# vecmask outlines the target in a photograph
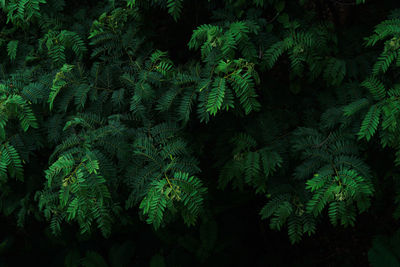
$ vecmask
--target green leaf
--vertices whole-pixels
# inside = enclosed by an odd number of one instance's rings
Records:
[[[16,58],[18,45],[19,41],[17,40],[12,40],[14,41],[10,41],[7,45],[7,51],[8,55],[12,61]]]
[[[378,127],[379,121],[380,121],[381,107],[377,105],[374,105],[370,107],[370,108],[362,122],[360,130],[358,133],[359,139],[365,138],[368,142],[371,138],[375,133]]]
[[[212,85],[212,87],[208,98],[207,107],[207,111],[211,113],[209,114],[215,115],[217,112],[221,107],[224,99],[226,87],[226,82],[224,78],[216,77]]]
[[[375,100],[383,100],[386,95],[386,90],[384,85],[381,81],[374,77],[369,77],[361,83],[361,85],[368,89],[371,94]]]

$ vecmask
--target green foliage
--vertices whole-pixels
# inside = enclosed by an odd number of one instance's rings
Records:
[[[222,188],[226,187],[227,183],[231,181],[233,182],[234,187],[243,188],[243,184],[245,183],[254,187],[257,193],[265,193],[267,188],[267,178],[270,176],[280,167],[283,160],[281,156],[269,146],[260,147],[255,139],[248,134],[242,133],[232,138],[232,142],[234,145],[234,149],[232,152],[232,159],[225,164],[220,174],[220,187]]]
[[[333,32],[333,25],[323,25],[319,24],[305,25],[301,25],[297,20],[292,21],[281,21],[285,29],[280,40],[276,42],[265,50],[262,60],[262,65],[270,69],[276,64],[278,60],[284,53],[288,53],[292,75],[302,77],[304,76],[305,68],[307,65],[310,71],[306,73],[312,81],[318,76],[322,75],[327,84],[333,86],[338,86],[344,80],[346,73],[346,62],[336,57],[328,57],[329,54],[336,53],[334,46],[337,42],[337,38]]]
[[[127,178],[127,183],[131,186],[133,190],[126,203],[126,207],[132,207],[136,201],[141,200],[139,207],[143,210],[143,214],[147,216],[146,222],[153,224],[156,229],[160,227],[165,213],[167,209],[174,213],[179,206],[182,211],[182,216],[186,224],[193,225],[198,215],[202,208],[204,194],[206,190],[199,179],[192,175],[199,171],[196,159],[188,153],[186,142],[182,139],[177,137],[177,125],[170,123],[164,123],[152,127],[149,132],[147,128],[139,132],[134,144],[134,159],[137,166],[128,173]]]
[[[0,67],[0,215],[5,232],[16,225],[21,233],[27,229],[41,229],[31,235],[44,247],[62,247],[53,261],[44,256],[42,265],[91,266],[186,266],[196,260],[203,265],[232,266],[243,264],[235,256],[249,253],[241,251],[244,239],[235,223],[258,213],[260,221],[249,231],[263,237],[262,251],[274,251],[265,246],[276,246],[267,228],[287,231],[290,243],[297,243],[307,236],[326,243],[325,233],[349,233],[339,227],[356,227],[369,219],[374,228],[368,240],[389,224],[394,233],[400,214],[400,187],[397,180],[400,161],[400,84],[398,72],[400,65],[400,10],[392,8],[397,4],[380,4],[359,0],[346,3],[342,1],[227,0],[223,1],[143,0],[72,1],[56,0],[0,0],[0,45],[3,49]],[[372,266],[398,265],[398,234],[389,238],[382,236],[374,238],[368,257]],[[356,265],[338,259],[346,257],[335,250],[335,262],[311,260],[296,265]],[[10,236],[0,240],[0,265],[3,266],[3,253],[17,253]],[[248,265],[278,265],[261,258],[244,262]],[[279,260],[279,264],[291,266],[293,262]],[[109,240],[111,246],[101,246],[103,239]],[[368,242],[363,242],[363,251],[367,251]],[[381,16],[392,10],[386,19]]]
[[[49,30],[49,32],[43,36],[39,41],[39,47],[41,51],[44,47],[44,43],[48,52],[48,56],[52,59],[53,63],[57,65],[61,65],[66,63],[66,52],[65,54],[66,49],[71,49],[77,57],[77,58],[81,60],[87,50],[86,46],[84,42],[81,37],[77,33],[66,30],[64,30],[57,32]]]
[[[22,26],[29,23],[32,19],[33,20],[37,19],[41,17],[40,8],[41,4],[45,4],[47,0],[21,0],[23,1],[15,0],[0,0],[0,5],[3,10],[7,15],[7,23],[11,23],[17,26]]]
[[[18,41],[16,40],[14,41],[10,41],[7,46],[7,52],[11,60],[14,60],[16,58],[18,45]]]
[[[287,221],[290,239],[293,243],[299,241],[304,233],[315,233],[316,222],[314,218],[320,216],[325,208],[328,208],[328,214],[332,225],[340,224],[346,226],[355,224],[356,206],[360,213],[366,211],[370,205],[370,199],[374,191],[372,184],[370,171],[367,165],[357,157],[358,150],[354,138],[340,131],[332,131],[326,136],[312,128],[299,128],[295,133],[293,148],[295,152],[300,152],[304,162],[296,167],[294,174],[296,180],[305,181],[305,187],[311,194],[304,195],[292,190],[284,194],[274,195],[260,213],[263,218],[271,218],[271,228],[280,230]]]
[[[168,13],[173,17],[175,21],[179,18],[182,10],[183,0],[168,0],[167,3]]]
[[[259,110],[260,105],[256,99],[255,85],[259,82],[259,78],[252,62],[257,56],[257,51],[250,39],[253,34],[257,34],[260,27],[256,22],[250,21],[239,21],[230,23],[223,27],[205,24],[198,27],[193,33],[189,43],[189,48],[194,49],[200,49],[202,60],[205,65],[200,76],[201,82],[199,83],[198,90],[201,95],[200,104],[204,110],[200,112],[206,111],[213,115],[222,108],[228,109],[235,107],[232,99],[233,91],[238,99],[246,114]],[[234,56],[239,52],[242,57]],[[206,100],[208,103],[201,103]]]

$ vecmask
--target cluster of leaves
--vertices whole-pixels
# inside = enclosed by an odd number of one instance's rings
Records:
[[[212,203],[230,183],[236,189],[262,195],[264,199],[258,211],[262,219],[269,219],[271,229],[279,230],[287,226],[290,242],[299,242],[305,234],[312,235],[326,215],[333,226],[355,226],[358,213],[366,213],[379,195],[378,174],[368,163],[376,147],[396,150],[394,164],[389,156],[384,161],[394,173],[400,162],[400,86],[397,73],[400,63],[400,11],[396,10],[375,28],[374,33],[362,45],[357,35],[349,37],[340,33],[338,22],[319,15],[319,9],[330,8],[323,1],[243,0],[201,1],[201,21],[190,16],[200,5],[195,1],[173,0],[138,0],[84,1],[88,7],[75,3],[69,8],[64,0],[2,0],[0,4],[0,46],[4,46],[0,69],[0,213],[5,216],[16,216],[18,225],[22,227],[27,218],[48,221],[52,233],[62,235],[69,225],[79,225],[81,235],[90,238],[98,229],[104,237],[110,237],[120,227],[136,228],[137,219],[152,225],[157,231],[174,224],[179,214],[188,227],[200,222],[200,238],[180,238],[183,247],[203,261],[217,249],[217,223],[212,217],[222,211]],[[107,266],[105,258],[94,252],[73,249],[66,254],[65,265]],[[369,254],[370,261],[375,262],[387,252],[386,240],[377,238]],[[110,251],[109,262],[119,267],[113,255],[133,250],[132,245],[125,243]],[[191,30],[170,40],[170,33],[183,24]],[[164,265],[164,257],[156,254],[150,262],[155,265]],[[397,188],[392,201],[398,206],[400,193]],[[163,26],[154,21],[155,14],[161,18]],[[373,137],[379,132],[380,143]]]

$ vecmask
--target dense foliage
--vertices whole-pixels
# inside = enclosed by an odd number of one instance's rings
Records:
[[[375,266],[400,266],[400,171],[400,7],[396,1],[352,0],[223,0],[105,0],[101,1],[29,0],[0,0],[0,134],[0,266],[19,266],[25,261],[52,266],[283,266]]]

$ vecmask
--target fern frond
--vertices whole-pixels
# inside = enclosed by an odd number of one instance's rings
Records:
[[[359,139],[365,138],[368,142],[375,133],[378,127],[378,125],[380,121],[381,110],[382,110],[380,106],[376,105],[374,105],[370,107],[370,108],[362,122],[360,130],[358,133]]]

